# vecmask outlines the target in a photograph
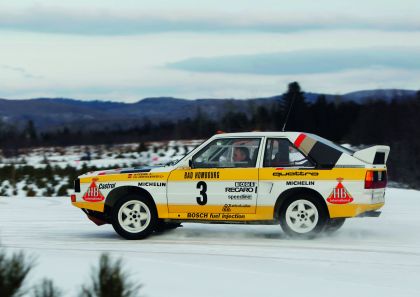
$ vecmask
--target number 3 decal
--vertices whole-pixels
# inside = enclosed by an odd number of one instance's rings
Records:
[[[206,195],[207,188],[207,184],[203,181],[199,181],[197,184],[196,188],[201,190],[200,193],[201,197],[196,197],[196,200],[199,205],[205,205],[207,202],[207,193]]]

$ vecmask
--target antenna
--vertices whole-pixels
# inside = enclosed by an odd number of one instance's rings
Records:
[[[287,122],[289,118],[290,113],[294,103],[296,97],[296,93],[298,92],[293,92],[293,95],[292,100],[287,113],[282,129],[282,132],[284,132],[286,127]]]

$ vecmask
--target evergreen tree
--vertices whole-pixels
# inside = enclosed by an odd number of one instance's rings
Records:
[[[32,120],[28,120],[25,128],[24,131],[25,138],[29,140],[31,144],[35,144],[34,143],[37,139],[37,133],[35,128],[34,123]]]
[[[34,287],[33,296],[34,297],[59,297],[62,295],[61,290],[57,288],[54,284],[52,280],[48,279],[43,279],[39,284]]]
[[[5,250],[0,249],[0,297],[19,297],[25,295],[24,284],[26,279],[29,273],[33,267],[33,261],[29,260],[23,253],[16,253],[8,257],[4,251]]]
[[[124,270],[121,260],[112,261],[107,254],[101,254],[99,267],[93,270],[91,278],[91,283],[83,287],[79,297],[136,297],[141,286],[131,281],[128,275]]]
[[[307,122],[307,106],[304,95],[298,82],[293,82],[288,84],[288,91],[282,96],[282,100],[280,105],[280,109],[283,116],[279,121],[278,128],[282,129],[286,120],[287,122],[286,127],[286,131],[303,131]]]

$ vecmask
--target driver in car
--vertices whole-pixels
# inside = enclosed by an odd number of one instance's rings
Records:
[[[249,167],[251,163],[249,148],[241,146],[239,147],[235,147],[234,149],[233,156],[233,160],[235,164],[235,167]]]

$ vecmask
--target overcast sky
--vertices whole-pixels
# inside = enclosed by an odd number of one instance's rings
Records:
[[[246,98],[275,95],[284,92],[288,82],[299,81],[305,91],[338,94],[362,89],[385,88],[420,89],[420,0],[351,0],[301,0],[291,1],[269,0],[223,0],[199,1],[188,0],[154,1],[136,0],[48,0],[2,0],[0,4],[0,98],[65,97],[84,99],[99,99],[132,102],[145,97],[170,96],[185,98]]]

